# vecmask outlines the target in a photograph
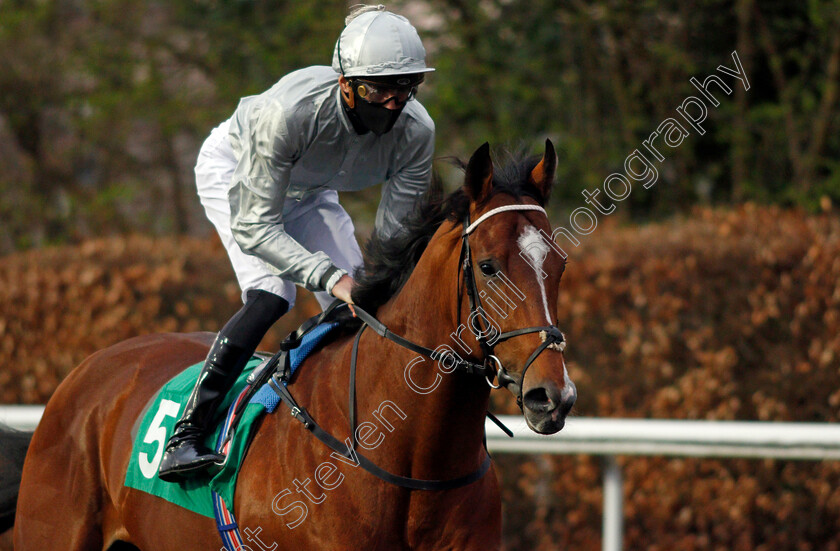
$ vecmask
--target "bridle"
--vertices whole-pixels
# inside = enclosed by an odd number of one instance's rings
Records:
[[[349,398],[350,437],[346,445],[320,427],[306,410],[297,403],[286,385],[288,380],[284,372],[275,372],[267,382],[281,400],[289,406],[292,416],[297,419],[320,440],[333,450],[386,482],[405,488],[420,490],[447,490],[467,485],[481,478],[491,466],[491,460],[488,453],[477,470],[458,478],[446,480],[430,480],[410,478],[387,472],[356,451],[356,371],[359,343],[362,334],[368,326],[381,336],[399,345],[436,361],[443,361],[447,355],[415,343],[392,332],[376,318],[358,306],[354,306],[355,313],[363,322],[355,336],[351,351]],[[492,388],[506,387],[516,397],[518,406],[523,409],[523,382],[527,370],[546,348],[562,351],[566,342],[561,331],[554,325],[529,327],[501,333],[492,343],[486,338],[484,323],[480,321],[480,334],[476,338],[484,356],[480,364],[449,355],[453,365],[452,370],[482,376]],[[472,266],[469,236],[479,225],[489,218],[502,212],[535,210],[545,214],[545,209],[536,205],[519,204],[502,206],[490,210],[471,223],[467,213],[463,222],[462,245],[459,262],[457,320],[460,328],[461,294],[460,271],[464,271],[464,283],[469,301],[471,319],[481,320],[482,307]],[[519,375],[512,374],[506,370],[494,352],[495,345],[515,337],[539,332],[543,342],[531,353]],[[488,412],[487,415],[512,437],[511,432]],[[271,362],[279,363],[278,354]],[[321,317],[334,307],[335,303]]]
[[[464,286],[467,291],[470,309],[470,318],[478,321],[480,326],[476,339],[484,355],[485,377],[489,386],[494,389],[502,387],[507,389],[516,397],[517,405],[523,409],[523,383],[527,370],[545,349],[549,348],[563,352],[566,342],[563,334],[555,325],[530,327],[503,332],[490,344],[487,337],[488,332],[484,326],[483,315],[479,315],[483,310],[472,265],[471,250],[469,243],[469,235],[483,222],[494,215],[510,211],[524,211],[533,210],[546,214],[544,208],[536,205],[521,204],[497,207],[485,213],[474,222],[470,223],[469,214],[464,217],[459,268],[464,274]],[[494,353],[494,346],[512,338],[538,332],[543,342],[531,353],[519,375],[513,375],[505,369],[501,361]],[[460,327],[461,301],[461,287],[459,281],[458,294],[458,319],[457,326]],[[491,372],[493,363],[496,367],[495,373]],[[492,383],[494,376],[499,384]]]
[[[500,333],[491,343],[487,337],[488,330],[484,325],[484,313],[472,266],[471,251],[468,237],[478,226],[492,216],[508,211],[538,211],[546,214],[545,209],[537,205],[517,204],[498,207],[490,210],[471,223],[468,213],[463,220],[462,244],[458,268],[457,328],[461,326],[461,310],[462,288],[466,288],[470,309],[470,319],[476,319],[480,325],[476,339],[483,353],[483,361],[479,364],[457,357],[451,358],[454,371],[483,376],[491,388],[506,388],[516,397],[517,405],[523,409],[523,383],[526,371],[546,348],[561,351],[565,350],[566,342],[563,333],[554,325],[529,327]],[[540,333],[542,343],[530,354],[520,374],[510,374],[494,352],[495,345],[512,338],[533,333]],[[445,355],[410,341],[393,333],[374,317],[357,306],[353,308],[364,323],[354,343],[351,365],[351,374],[355,372],[355,362],[358,339],[365,327],[369,326],[380,335],[404,347],[437,361],[442,360]],[[464,286],[460,284],[460,271],[464,273]]]

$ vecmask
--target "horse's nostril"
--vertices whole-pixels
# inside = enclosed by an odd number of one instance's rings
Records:
[[[544,387],[538,387],[528,391],[523,398],[524,405],[530,410],[536,412],[547,412],[555,407]]]

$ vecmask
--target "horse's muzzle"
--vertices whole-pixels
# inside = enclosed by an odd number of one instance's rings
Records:
[[[577,392],[574,384],[571,380],[567,380],[561,390],[552,382],[529,389],[523,396],[523,410],[526,421],[530,428],[539,434],[554,434],[563,428],[565,421],[577,398]]]

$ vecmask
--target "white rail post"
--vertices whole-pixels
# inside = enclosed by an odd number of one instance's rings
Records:
[[[623,492],[622,473],[614,455],[606,455],[603,462],[603,511],[602,540],[602,551],[621,551],[623,536]]]

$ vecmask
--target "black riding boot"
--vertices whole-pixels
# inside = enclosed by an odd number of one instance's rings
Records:
[[[288,310],[289,303],[281,297],[265,290],[247,290],[245,304],[223,327],[212,346],[181,419],[176,424],[173,433],[168,442],[159,470],[159,477],[166,481],[176,481],[200,471],[210,465],[224,461],[224,457],[203,445],[203,441],[212,423],[216,409],[232,386],[268,329]]]
[[[182,418],[176,423],[173,433],[168,442],[159,470],[159,477],[166,481],[176,481],[197,471],[202,470],[214,463],[222,463],[225,457],[205,446],[203,442],[215,416],[216,410],[251,356],[252,351],[246,350],[234,345],[225,337],[219,334],[212,346],[192,393],[188,399]]]

